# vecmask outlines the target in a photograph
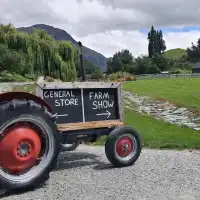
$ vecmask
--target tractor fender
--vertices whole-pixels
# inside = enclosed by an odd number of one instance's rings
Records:
[[[49,112],[52,113],[52,109],[50,105],[41,98],[35,95],[29,93],[23,92],[7,92],[5,93],[1,93],[0,96],[0,102],[5,101],[12,101],[14,99],[22,100],[26,99],[27,100],[31,100],[41,105],[46,107]]]

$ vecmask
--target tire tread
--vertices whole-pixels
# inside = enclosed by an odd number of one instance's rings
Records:
[[[38,177],[28,184],[23,184],[17,185],[4,180],[0,177],[0,187],[2,190],[6,190],[6,192],[10,192],[10,190],[34,188],[37,188],[49,179],[49,174],[54,167],[55,167],[55,163],[57,162],[57,158],[60,151],[61,146],[60,143],[60,135],[57,130],[55,120],[53,117],[52,113],[49,112],[46,107],[40,105],[31,100],[19,100],[15,99],[13,100],[8,102],[4,102],[0,104],[0,111],[1,115],[0,120],[0,127],[5,123],[8,121],[8,117],[5,116],[9,113],[12,117],[11,111],[12,113],[19,112],[19,115],[19,116],[23,114],[31,114],[32,111],[33,113],[33,117],[35,113],[42,115],[41,117],[47,119],[51,122],[51,124],[47,124],[51,127],[53,135],[54,133],[55,145],[55,151],[51,161],[42,174]],[[22,113],[20,113],[21,108],[22,109],[27,109],[28,112]],[[14,114],[16,115],[15,118],[18,114]]]

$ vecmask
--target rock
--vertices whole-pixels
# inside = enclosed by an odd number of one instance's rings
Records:
[[[44,76],[40,76],[40,78],[39,76],[36,82],[39,83],[46,81],[44,80]]]
[[[169,110],[165,110],[165,111],[160,113],[161,116],[169,116],[170,112],[169,114]]]
[[[189,109],[185,108],[180,108],[178,109],[172,113],[176,114],[181,114]]]
[[[194,123],[184,123],[182,124],[191,128],[196,128],[196,124]]]
[[[200,117],[196,118],[191,120],[195,122],[196,121],[200,121]]]

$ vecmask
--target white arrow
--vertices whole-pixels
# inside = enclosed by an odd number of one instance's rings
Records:
[[[52,116],[57,118],[60,117],[68,116],[68,114],[64,114],[60,115],[57,113]]]
[[[106,113],[103,113],[95,114],[99,116],[102,115],[107,115],[107,118],[109,118],[111,114],[109,111],[106,111]]]

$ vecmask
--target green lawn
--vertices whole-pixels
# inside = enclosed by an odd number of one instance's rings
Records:
[[[169,101],[177,105],[184,106],[190,108],[196,109],[196,110],[200,111],[200,78],[156,78],[158,79],[144,80],[138,80],[134,82],[128,82],[123,84],[123,89],[135,93],[152,97],[156,99],[168,100]]]
[[[125,124],[135,128],[141,135],[144,147],[153,148],[157,148],[176,149],[200,149],[200,132],[198,131],[193,130],[189,128],[181,127],[175,126],[177,125],[168,124],[162,121],[154,119],[153,118],[148,116],[144,116],[135,112],[125,109]],[[94,144],[99,145],[103,145],[106,137],[102,137]]]

